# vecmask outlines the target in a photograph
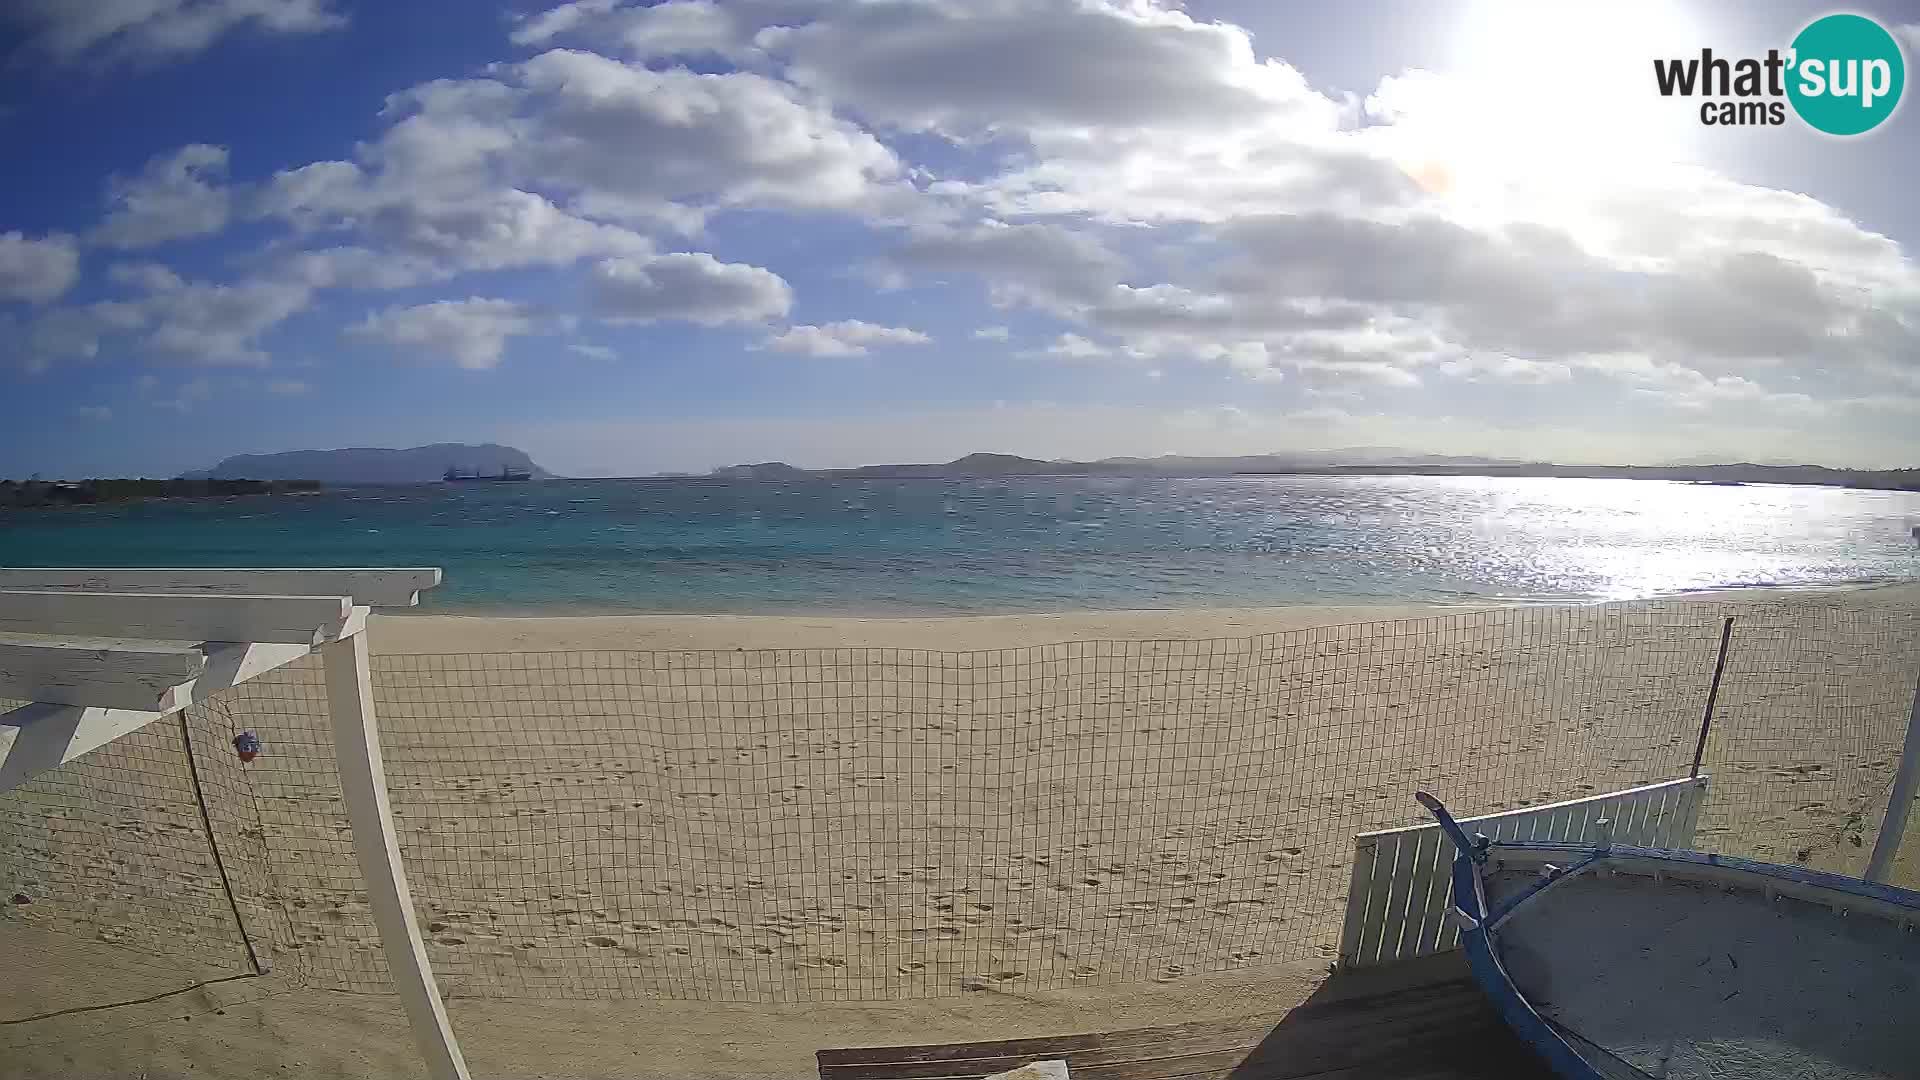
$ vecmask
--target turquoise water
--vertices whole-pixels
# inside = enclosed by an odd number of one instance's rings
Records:
[[[1324,603],[1446,602],[1467,599],[1622,599],[1725,586],[1840,583],[1920,578],[1920,553],[1910,531],[1920,520],[1920,495],[1787,486],[1716,487],[1642,481],[1428,477],[1258,477],[1183,479],[1054,478],[760,482],[599,480],[338,490],[317,496],[150,503],[0,515],[0,566],[442,565],[447,583],[424,600],[435,609],[706,612],[953,613]]]

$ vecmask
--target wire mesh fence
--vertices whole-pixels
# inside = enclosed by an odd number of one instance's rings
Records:
[[[1685,775],[1696,746],[1727,608],[1694,603],[1529,609],[1337,626],[1243,639],[1084,642],[979,652],[860,649],[375,656],[374,685],[400,842],[436,975],[454,996],[597,998],[644,996],[767,1002],[938,997],[991,987],[1019,991],[1152,979],[1335,954],[1354,833],[1420,821],[1411,792],[1426,787],[1472,813],[1512,808]],[[0,874],[47,893],[19,911],[82,935],[147,908],[147,925],[197,928],[134,947],[244,967],[237,925],[272,964],[312,986],[370,992],[389,988],[337,787],[320,667],[310,659],[244,685],[187,715],[216,840],[240,902],[228,910],[181,761],[180,733],[157,725],[1,797]],[[1784,861],[1833,865],[1871,847],[1920,667],[1920,616],[1905,610],[1754,604],[1738,609],[1704,764],[1714,776],[1700,846]],[[16,840],[52,830],[58,820],[99,821],[60,847]],[[259,732],[266,752],[242,767],[225,744],[242,727]],[[97,879],[128,886],[113,911],[81,895]]]
[[[231,754],[204,753],[225,743],[210,715],[197,709],[142,728],[0,796],[0,882],[7,902],[1,926],[10,975],[0,990],[0,1019],[89,1005],[108,991],[132,998],[258,970],[248,952],[250,939],[266,931],[274,904],[259,856],[263,837],[251,812],[246,782]],[[232,889],[222,880],[222,864],[230,869]]]

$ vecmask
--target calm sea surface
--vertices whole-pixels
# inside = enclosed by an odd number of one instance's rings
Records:
[[[961,613],[1314,603],[1441,602],[1468,599],[1621,599],[1724,586],[1843,583],[1920,578],[1920,495],[1784,486],[1716,487],[1644,481],[1406,477],[1205,479],[810,480],[793,482],[579,480],[509,484],[342,489],[317,496],[150,503],[0,515],[0,566],[442,565],[447,583],[424,599],[436,609],[706,612]]]

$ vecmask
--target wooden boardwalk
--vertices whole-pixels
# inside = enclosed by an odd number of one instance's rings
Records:
[[[1505,1027],[1471,979],[1456,977],[1423,985],[1359,994],[1344,994],[1336,977],[1302,1005],[1281,1014],[1118,1031],[989,1042],[821,1050],[817,1055],[820,1080],[973,1080],[1036,1060],[1065,1059],[1074,1080],[1476,1080],[1552,1080],[1552,1074]]]

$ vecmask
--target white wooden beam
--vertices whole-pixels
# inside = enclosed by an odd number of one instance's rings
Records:
[[[389,802],[370,681],[366,635],[356,634],[321,647],[342,794],[349,814],[354,844],[390,972],[431,1080],[468,1080],[467,1068],[451,1028],[428,961],[403,868]]]
[[[399,607],[417,605],[419,592],[439,586],[443,577],[440,568],[235,569],[143,568],[0,568],[0,590],[72,590],[98,592],[155,592],[186,594],[352,596],[356,603],[376,607]]]
[[[0,715],[0,793],[40,773],[69,761],[169,714],[212,697],[216,693],[305,656],[312,650],[305,645],[250,642],[210,643],[195,654],[203,657],[204,667],[197,676],[166,690],[153,709],[113,707],[97,702],[78,703],[34,702]],[[366,608],[358,608],[350,624],[364,625]]]
[[[0,697],[30,701],[164,711],[166,697],[176,686],[193,681],[206,667],[206,655],[197,647],[163,642],[39,637],[0,635]]]
[[[34,702],[0,716],[0,792],[10,790],[37,774],[56,767],[167,715],[163,712],[76,706]]]
[[[1900,760],[1881,827],[1865,875],[1866,880],[1885,884],[1904,838],[1913,803],[1920,792],[1920,684],[1916,688]]]
[[[0,632],[48,635],[100,635],[196,642],[209,641],[264,642],[312,645],[340,635],[355,607],[346,596],[199,595],[152,593],[98,593],[70,590],[0,591]]]

